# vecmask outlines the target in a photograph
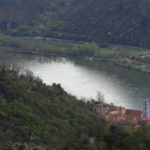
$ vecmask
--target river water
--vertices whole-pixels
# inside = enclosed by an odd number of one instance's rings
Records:
[[[23,54],[8,53],[0,52],[0,61],[5,62],[14,63],[21,67],[30,69],[35,75],[40,77],[45,83],[50,85],[53,83],[60,83],[65,90],[69,93],[79,98],[84,98],[88,99],[92,98],[96,98],[97,92],[99,91],[103,93],[105,98],[105,101],[109,103],[113,103],[117,105],[124,106],[130,108],[138,109],[142,109],[143,102],[147,100],[150,101],[150,74],[145,73],[138,71],[124,68],[108,63],[76,59],[49,57],[31,55]]]

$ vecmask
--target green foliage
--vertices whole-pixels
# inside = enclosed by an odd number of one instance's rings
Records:
[[[1,66],[0,73],[0,139],[1,137],[0,145],[0,149],[4,149],[8,150],[5,145],[13,145],[13,143],[26,143],[32,147],[36,147],[36,145],[40,145],[48,149],[58,149],[63,150],[68,149],[77,150],[75,149],[88,150],[90,149],[95,150],[111,150],[127,150],[125,149],[134,150],[132,149],[141,150],[149,150],[150,146],[150,128],[148,127],[139,128],[125,127],[119,127],[111,125],[102,118],[97,116],[97,114],[93,111],[92,106],[88,101],[88,103],[78,100],[74,97],[68,94],[62,89],[60,85],[54,84],[50,86],[45,85],[40,79],[34,77],[29,71],[24,75],[19,75],[17,70],[15,68],[7,70],[5,66]]]
[[[0,8],[1,12],[0,19],[0,31],[2,32],[6,31],[5,33],[14,35],[19,36],[45,36],[78,40],[85,40],[99,42],[102,46],[106,46],[111,43],[124,44],[135,46],[144,47],[150,47],[150,34],[149,30],[150,22],[150,4],[149,0],[98,0],[34,0],[15,0],[15,2],[12,0],[0,0]]]
[[[149,149],[149,145],[146,141],[144,137],[144,132],[145,132],[144,130],[150,131],[149,130],[148,128],[142,129],[138,129],[128,128],[130,127],[126,128],[120,128],[113,126],[110,127],[110,132],[107,133],[104,137],[105,140],[108,145],[109,148],[114,150],[119,149],[120,149],[121,146],[123,150],[129,149],[130,150],[134,149],[138,150],[142,150],[144,149],[148,150]],[[146,136],[150,134],[148,133],[146,133]],[[146,138],[149,139],[149,137]]]
[[[103,126],[104,122],[93,112],[84,104],[80,101],[77,101],[76,98],[68,94],[62,89],[60,85],[55,84],[51,86],[47,86],[41,82],[41,80],[33,79],[35,78],[27,73],[27,76],[21,75],[16,75],[15,71],[7,71],[2,69],[0,72],[0,129],[4,130],[3,137],[6,141],[0,141],[0,145],[6,144],[9,142],[16,142],[39,143],[43,144],[48,147],[62,149],[67,146],[71,148],[75,148],[74,142],[78,143],[81,147],[82,137],[85,134],[87,143],[91,135],[99,137],[97,133],[101,134],[100,126]],[[1,130],[0,134],[2,134]]]
[[[0,0],[0,8],[1,12],[0,19],[2,21],[14,22],[19,23],[25,23],[32,22],[32,20],[37,18],[39,14],[45,10],[47,8],[44,8],[46,4],[44,1],[40,0],[31,0],[14,0],[16,1],[10,0]]]
[[[90,56],[94,56],[100,49],[98,45],[96,43],[92,42],[79,42],[60,40],[47,40],[29,39],[14,38],[10,36],[0,36],[0,46],[14,49],[16,51],[31,52],[47,54],[56,55],[76,56],[79,57]]]
[[[65,26],[58,25],[55,29],[63,33],[74,33],[74,36],[71,36],[70,38],[92,40],[99,42],[104,46],[111,43],[117,43],[131,45],[133,46],[150,47],[149,42],[150,32],[147,32],[149,28],[150,24],[150,4],[149,0],[132,0],[134,1],[126,0],[84,0],[79,2],[70,9],[66,10],[66,12],[63,16],[65,24]],[[61,36],[68,37],[65,34]]]

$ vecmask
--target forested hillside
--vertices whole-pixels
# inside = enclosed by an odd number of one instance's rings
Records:
[[[12,0],[0,0],[0,19],[1,21],[5,21],[22,22],[31,21],[32,19],[36,19],[37,16],[43,11],[44,11],[45,8],[44,3],[42,0],[14,0],[16,1]]]
[[[64,24],[60,24],[59,28],[60,30],[69,33],[67,32],[74,34],[75,37],[80,35],[83,39],[95,40],[100,43],[104,44],[111,43],[118,43],[139,46],[145,46],[150,47],[150,29],[149,31],[150,23],[150,1],[148,0],[83,0],[83,1],[79,3],[77,7],[70,10],[65,13],[64,18]]]
[[[20,75],[14,69],[10,71],[1,66],[0,75],[0,140],[0,149],[2,150],[6,149],[10,150],[11,147],[15,147],[14,143],[18,142],[21,144],[26,143],[33,147],[43,146],[48,149],[87,149],[89,142],[89,138],[93,137],[98,139],[102,136],[102,132],[107,126],[106,121],[98,117],[95,112],[92,111],[88,105],[83,102],[79,101],[74,97],[68,94],[62,89],[60,85],[53,84],[52,86],[47,86],[38,78],[33,77],[31,71],[26,71],[26,75]],[[16,150],[21,150],[13,148]]]
[[[111,43],[132,45],[133,46],[146,47],[150,47],[150,29],[149,31],[150,23],[150,0],[81,0],[34,0],[0,0],[0,21],[1,27],[9,29],[9,34],[17,35],[24,36],[22,35],[43,36],[50,36],[60,38],[72,39],[81,40],[87,40],[99,42],[101,45],[106,46]],[[12,31],[10,27],[16,28],[18,29]],[[20,25],[16,25],[19,21]]]
[[[10,67],[13,69],[6,69],[6,65],[1,65],[0,68],[0,140],[0,150],[48,150],[52,149],[63,150],[91,150],[89,149],[96,150],[128,150],[149,150],[150,146],[150,136],[150,132],[149,127],[138,128],[126,127],[119,127],[112,125],[107,122],[101,117],[97,115],[93,108],[93,103],[89,102],[88,103],[78,100],[74,97],[66,93],[60,85],[54,84],[50,86],[45,85],[39,78],[33,76],[31,72],[27,70],[24,75],[21,75],[18,68]]]
[[[51,21],[51,18],[57,18],[58,15],[56,14],[60,14],[62,13],[64,9],[68,9],[70,5],[75,1],[73,0],[31,0],[0,0],[0,31],[11,29],[13,28],[17,28],[18,26],[22,26],[29,25],[33,27],[33,23],[35,25],[42,21],[43,26],[46,20],[46,22],[49,22]],[[54,16],[56,17],[51,17]]]
[[[37,19],[37,17],[43,13],[47,12],[52,13],[56,13],[56,14],[64,9],[64,7],[69,8],[69,5],[72,4],[73,0],[68,0],[70,1],[64,0],[14,0],[0,0],[0,20],[2,21],[6,21],[21,22],[25,22],[27,23],[32,22],[32,21]]]

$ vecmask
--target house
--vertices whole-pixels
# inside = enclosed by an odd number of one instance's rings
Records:
[[[133,125],[137,125],[139,121],[140,120],[141,120],[142,115],[142,111],[138,110],[126,109],[125,118],[126,116],[126,122]]]
[[[139,110],[127,109],[123,107],[119,106],[116,106],[112,104],[101,103],[96,105],[96,110],[98,114],[103,116],[109,121],[116,124],[129,125],[135,125],[133,126],[142,125],[146,125],[150,124],[150,117],[148,117],[149,115],[149,111],[147,103],[145,103],[144,108],[144,110],[143,111]]]
[[[140,119],[141,121],[142,111],[138,110],[126,109],[122,107],[120,107],[120,109],[119,107],[114,115],[114,110],[113,112],[109,112],[111,113],[107,116],[108,120],[114,123],[128,124],[133,125],[137,125],[139,121]]]

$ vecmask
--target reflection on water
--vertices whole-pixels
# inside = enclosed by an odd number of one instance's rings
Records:
[[[149,74],[144,73],[133,70],[129,70],[121,67],[106,63],[90,61],[82,60],[73,60],[62,58],[53,58],[34,56],[15,54],[5,54],[0,57],[1,61],[11,62],[15,63],[20,66],[30,69],[36,75],[43,79],[44,82],[48,84],[56,83],[60,83],[65,90],[74,95],[80,98],[82,97],[89,98],[95,98],[97,94],[97,91],[101,91],[104,95],[107,102],[113,102],[113,103],[131,108],[138,108],[138,109],[142,108],[142,102],[150,98],[150,78]]]

